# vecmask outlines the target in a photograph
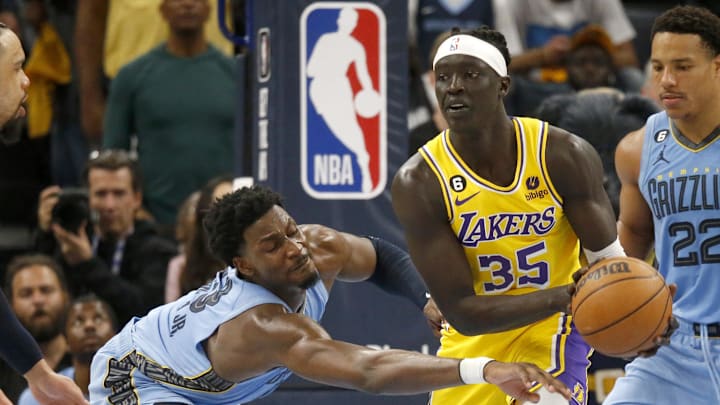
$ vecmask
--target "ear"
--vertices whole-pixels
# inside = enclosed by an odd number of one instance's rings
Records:
[[[233,265],[236,269],[244,278],[249,279],[253,276],[255,272],[253,267],[252,267],[246,258],[240,256],[236,256],[232,259]]]
[[[503,98],[510,92],[511,79],[509,76],[499,78],[500,82],[499,87],[500,85],[499,93],[502,99]]]
[[[137,191],[133,191],[133,202],[135,210],[139,210],[141,208],[142,204],[142,191],[138,190]]]
[[[714,66],[714,70],[716,75],[716,77],[720,77],[720,54],[719,54],[714,57],[712,62]]]

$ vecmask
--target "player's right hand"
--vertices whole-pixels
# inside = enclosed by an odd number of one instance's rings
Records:
[[[430,328],[434,335],[438,338],[442,336],[442,330],[447,328],[447,322],[441,312],[432,298],[428,298],[426,305],[424,306],[423,313]]]
[[[671,336],[674,332],[679,326],[677,319],[672,315],[669,320],[668,325],[664,333],[656,338],[654,342],[655,346],[653,348],[637,353],[641,357],[649,357],[655,355],[661,346],[669,345]],[[673,300],[677,290],[677,284],[671,284],[667,286],[669,287],[671,298],[672,296]]]
[[[550,392],[557,392],[570,401],[571,395],[570,390],[560,381],[551,376],[551,375],[533,364],[527,363],[507,363],[498,361],[494,361],[487,364],[484,369],[484,376],[486,381],[497,386],[507,394],[520,401],[529,401],[535,403],[539,401],[541,396],[536,392],[530,392],[530,390],[536,383],[542,385]]]

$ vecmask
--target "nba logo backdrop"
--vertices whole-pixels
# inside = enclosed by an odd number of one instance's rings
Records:
[[[386,186],[387,166],[386,49],[386,20],[383,11],[374,4],[363,2],[328,2],[311,4],[302,13],[300,20],[300,67],[301,181],[304,191],[315,199],[370,199],[381,193]]]

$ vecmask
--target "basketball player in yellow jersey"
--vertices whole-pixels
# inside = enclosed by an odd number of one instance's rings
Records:
[[[534,119],[507,117],[503,101],[511,83],[506,71],[510,60],[504,37],[498,32],[484,27],[469,33],[456,32],[441,45],[435,57],[436,97],[450,128],[430,141],[405,163],[395,177],[392,188],[394,210],[404,228],[411,256],[450,327],[443,335],[438,355],[449,357],[474,355],[534,363],[558,376],[575,394],[570,404],[586,404],[588,358],[591,351],[574,329],[568,312],[572,290],[572,274],[580,268],[578,257],[581,243],[590,262],[605,257],[625,255],[617,240],[614,212],[603,188],[603,171],[599,156],[589,143],[565,131]],[[432,404],[465,405],[513,403],[500,391],[491,387],[460,387],[432,393]],[[552,395],[540,387],[541,404],[569,404],[566,399]]]

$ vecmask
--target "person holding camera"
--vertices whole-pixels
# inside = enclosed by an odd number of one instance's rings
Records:
[[[55,255],[63,265],[72,295],[76,295],[92,292],[109,303],[118,315],[118,319],[122,325],[134,316],[142,316],[150,309],[163,303],[163,294],[167,263],[177,253],[174,243],[159,236],[150,222],[135,217],[142,204],[141,178],[138,167],[125,151],[107,149],[88,161],[85,173],[86,191],[62,189],[56,186],[47,187],[40,193],[38,213],[39,234],[37,248],[42,252]]]

